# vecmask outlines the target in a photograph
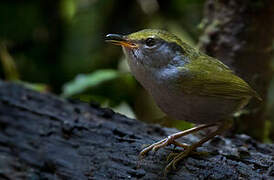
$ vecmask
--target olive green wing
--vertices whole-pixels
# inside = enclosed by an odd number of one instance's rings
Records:
[[[185,66],[184,68],[187,68],[191,75],[184,79],[180,83],[180,84],[185,92],[199,95],[206,96],[219,97],[229,99],[241,99],[250,97],[254,97],[261,100],[260,96],[243,80],[239,77],[234,74],[228,67],[219,61],[215,59],[205,55],[201,56]]]

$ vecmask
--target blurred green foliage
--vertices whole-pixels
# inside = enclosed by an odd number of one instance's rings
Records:
[[[6,80],[14,80],[22,82],[27,86],[40,91],[50,91],[65,97],[81,99],[88,102],[95,101],[102,105],[111,107],[130,116],[151,122],[160,117],[164,116],[147,93],[142,88],[129,73],[126,61],[123,56],[120,48],[104,43],[104,36],[109,33],[120,33],[125,34],[146,28],[153,28],[166,29],[176,34],[189,43],[193,45],[197,43],[201,31],[198,27],[202,19],[204,0],[134,0],[130,1],[124,0],[57,0],[53,1],[45,0],[28,0],[24,1],[16,0],[2,0],[0,4],[0,78]],[[164,123],[166,125],[176,126],[182,129],[189,127],[189,124],[179,122],[170,124]]]
[[[102,103],[100,104],[106,103],[112,107],[118,106],[120,104],[125,101],[133,105],[132,99],[136,94],[136,85],[135,81],[131,75],[129,74],[122,73],[116,70],[109,70],[106,69],[102,70],[97,70],[92,73],[88,74],[81,74],[77,75],[75,79],[69,82],[64,85],[63,90],[62,97],[71,97],[80,99],[87,102],[94,101]]]

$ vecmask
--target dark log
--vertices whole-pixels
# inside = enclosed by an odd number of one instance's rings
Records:
[[[179,130],[164,128],[157,125],[149,125],[113,112],[112,110],[100,108],[96,105],[62,99],[50,94],[43,94],[29,90],[15,84],[1,82],[0,87],[0,179],[12,180],[17,179],[81,179],[177,179],[274,179],[274,145],[259,143],[245,135],[237,135],[227,138],[219,136],[197,150],[202,151],[208,151],[209,155],[192,155],[179,163],[176,171],[172,171],[167,177],[163,177],[163,170],[166,164],[166,157],[169,153],[174,151],[173,147],[166,147],[154,154],[150,153],[143,161],[138,161],[138,155],[144,144],[149,144]],[[196,141],[198,136],[191,135],[181,139],[188,143]]]
[[[263,102],[259,102],[255,100],[251,101],[248,108],[249,112],[242,116],[238,124],[239,131],[244,132],[260,140],[264,139],[266,117],[267,93],[272,75],[272,69],[270,65],[273,55],[274,23],[274,4],[272,0],[260,0],[256,1],[252,0],[207,0],[205,6],[205,13],[203,21],[204,27],[204,32],[200,39],[199,45],[201,49],[211,56],[215,57],[223,62],[235,71],[235,73],[245,80],[261,95]]]

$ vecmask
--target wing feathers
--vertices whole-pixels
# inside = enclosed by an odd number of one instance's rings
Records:
[[[181,84],[183,89],[188,93],[193,93],[204,96],[211,96],[224,98],[229,99],[241,99],[250,97],[254,97],[258,99],[258,100],[262,100],[258,94],[243,80],[239,77],[234,74],[228,67],[219,61],[215,59],[205,55],[206,56],[201,56],[197,59],[194,60],[190,63],[186,65],[186,66],[192,74],[186,79],[182,80]]]

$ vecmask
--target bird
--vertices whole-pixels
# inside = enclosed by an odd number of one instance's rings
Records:
[[[188,156],[198,147],[231,127],[234,114],[239,111],[247,105],[251,98],[255,98],[261,101],[262,100],[258,93],[250,87],[250,85],[237,75],[227,66],[217,59],[209,56],[184,42],[175,35],[167,31],[158,29],[145,29],[127,35],[115,34],[110,34],[106,35],[105,40],[115,45],[121,46],[125,55],[131,71],[133,75],[142,86],[147,90],[161,110],[169,117],[179,120],[184,120],[196,124],[196,126],[192,128],[172,134],[165,138],[143,149],[140,153],[140,157],[145,157],[149,151],[156,151],[159,149],[172,144],[178,147],[182,147],[183,151],[175,155],[167,165],[164,172],[169,172],[172,168],[175,169],[178,162]],[[178,142],[177,139],[191,133],[194,133],[210,127],[217,127],[215,131],[208,134],[197,142],[190,145]]]

